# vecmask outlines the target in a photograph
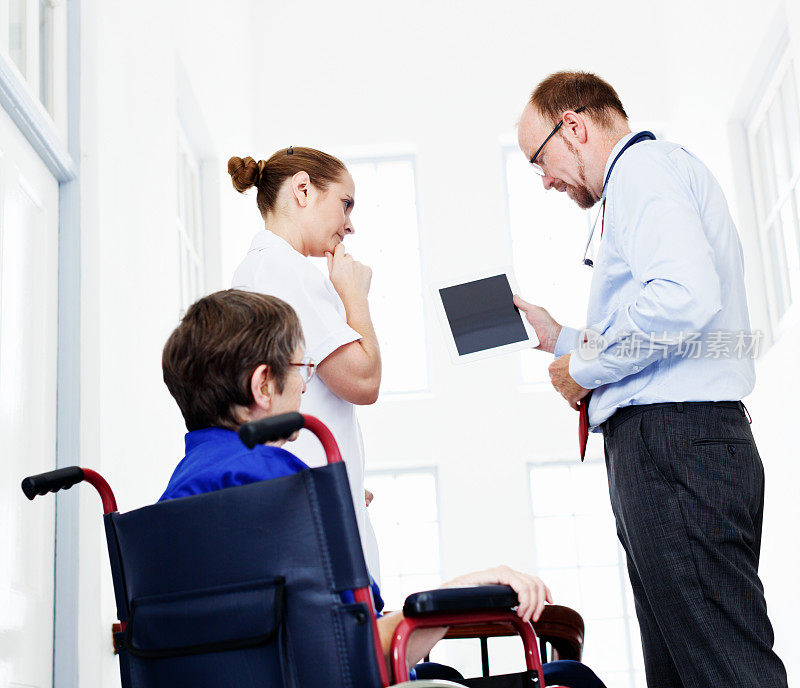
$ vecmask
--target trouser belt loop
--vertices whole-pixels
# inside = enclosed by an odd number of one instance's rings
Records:
[[[675,410],[679,413],[683,413],[684,409],[684,404],[681,402],[676,402],[675,406]]]
[[[744,403],[740,401],[741,402],[738,402],[740,406],[740,409],[747,418],[749,422],[749,424],[752,424],[752,418],[747,408]]]

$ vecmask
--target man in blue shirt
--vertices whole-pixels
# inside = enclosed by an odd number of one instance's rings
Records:
[[[650,132],[631,133],[624,108],[613,88],[594,74],[561,71],[542,81],[533,92],[519,124],[519,145],[543,180],[544,188],[564,192],[584,210],[600,203],[594,233],[594,269],[585,331],[560,326],[545,310],[515,297],[515,302],[536,329],[541,348],[558,356],[549,369],[553,385],[574,410],[588,402],[588,425],[604,435],[611,499],[620,541],[624,547],[640,626],[649,688],[699,688],[740,685],[786,686],[786,669],[772,650],[773,637],[758,571],[764,488],[763,468],[740,400],[753,389],[757,335],[751,332],[746,301],[741,246],[721,188],[704,164],[680,145],[656,140]]]

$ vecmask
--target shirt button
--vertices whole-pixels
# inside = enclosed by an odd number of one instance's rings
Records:
[[[593,382],[595,382],[595,384],[599,385],[601,384],[601,380],[597,379]]]

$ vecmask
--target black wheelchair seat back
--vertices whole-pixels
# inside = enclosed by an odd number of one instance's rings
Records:
[[[377,688],[381,685],[369,609],[364,603],[344,604],[340,592],[369,586],[344,464],[336,463],[285,477],[164,502],[125,513],[109,513],[104,516],[119,619],[125,624],[119,645],[123,688],[254,688],[291,687],[314,688]]]

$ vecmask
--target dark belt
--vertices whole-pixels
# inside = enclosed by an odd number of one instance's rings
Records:
[[[688,409],[708,407],[729,408],[739,410],[745,417],[750,418],[742,401],[704,401],[702,402],[669,402],[626,406],[619,409],[601,425],[602,430],[605,437],[611,437],[617,427],[632,417],[649,410],[666,409],[681,413]]]

